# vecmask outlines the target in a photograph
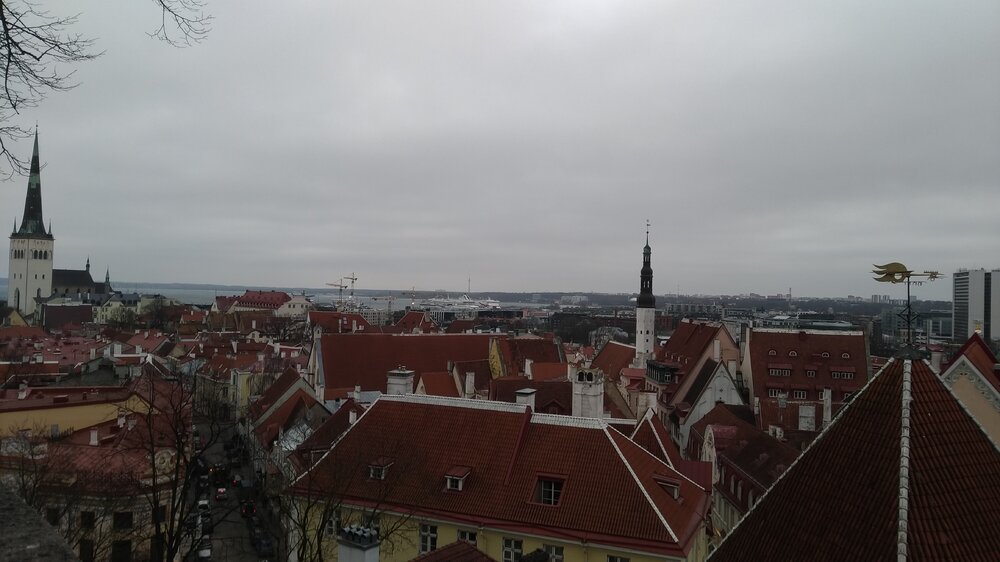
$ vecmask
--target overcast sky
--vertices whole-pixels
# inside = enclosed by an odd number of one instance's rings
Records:
[[[958,267],[1000,267],[1000,2],[829,1],[825,2],[511,1],[292,1],[207,0],[215,21],[209,39],[194,48],[174,49],[147,37],[160,17],[149,2],[90,0],[72,3],[82,11],[77,31],[96,38],[103,57],[77,67],[78,88],[51,96],[23,119],[40,126],[44,214],[54,225],[56,267],[81,268],[89,255],[96,271],[110,267],[113,280],[320,287],[354,271],[360,288],[464,289],[470,276],[473,291],[637,291],[646,218],[651,220],[655,293],[792,293],[796,295],[905,294],[904,289],[871,282],[871,264],[892,261],[951,274]],[[4,183],[0,203],[10,222],[23,213],[25,177]],[[915,291],[919,298],[950,298],[950,277]]]

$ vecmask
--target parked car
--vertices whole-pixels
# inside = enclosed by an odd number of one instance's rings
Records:
[[[215,497],[216,501],[223,501],[228,499],[228,495],[226,487],[220,487],[216,489]]]
[[[199,499],[197,503],[197,507],[198,511],[203,512],[209,512],[211,509],[211,507],[208,499],[203,497],[204,498]]]
[[[256,507],[253,501],[243,501],[243,503],[241,506],[241,514],[245,517],[249,517],[256,514]]]

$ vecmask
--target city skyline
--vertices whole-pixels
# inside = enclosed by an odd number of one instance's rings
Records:
[[[158,15],[146,6],[108,6],[83,1],[78,32],[97,38],[103,57],[76,67],[79,88],[51,96],[21,119],[39,122],[45,220],[53,223],[56,267],[81,268],[89,255],[97,272],[110,267],[113,280],[319,287],[355,271],[361,288],[464,289],[470,277],[473,291],[637,292],[645,220],[652,220],[654,294],[791,293],[804,296],[905,295],[905,288],[877,285],[868,273],[872,264],[899,261],[916,270],[935,269],[948,277],[913,291],[921,300],[951,299],[951,273],[960,268],[995,268],[998,234],[1000,122],[982,117],[1000,111],[1000,72],[989,58],[1000,46],[990,23],[1000,17],[1000,6],[973,2],[950,5],[852,2],[790,11],[781,7],[685,7],[655,3],[341,4],[330,6],[261,6],[256,11],[210,3],[215,29],[202,45],[174,50],[144,36]],[[27,178],[8,180],[0,201],[10,220],[22,214]],[[30,155],[30,138],[14,148],[22,158]]]

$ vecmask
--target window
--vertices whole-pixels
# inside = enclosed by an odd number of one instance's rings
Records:
[[[768,353],[769,356],[776,356],[777,354],[776,350],[772,349],[770,349]]]
[[[825,358],[829,358],[830,356],[831,355],[827,352],[822,352],[821,357]]]
[[[607,562],[630,562],[630,559],[626,557],[616,556],[612,555],[608,555],[607,558]]]
[[[133,528],[133,516],[132,512],[115,512],[113,518],[113,528],[116,530],[127,530]]]
[[[384,466],[373,465],[369,465],[369,478],[373,480],[385,480],[386,473],[388,467]]]
[[[830,391],[829,389],[823,389],[819,390],[819,398],[820,400],[824,400],[828,397],[827,396]]]
[[[548,478],[539,478],[536,488],[536,500],[542,504],[555,506],[559,503],[563,487],[563,480]]]
[[[81,539],[79,545],[80,547],[79,552],[80,558],[82,562],[94,562],[94,551],[95,549],[93,540]]]
[[[92,511],[81,511],[80,516],[80,522],[81,528],[86,529],[93,529],[95,525],[95,513]]]
[[[446,489],[450,491],[462,491],[464,483],[464,478],[461,478],[453,476],[446,476]]]
[[[854,373],[845,371],[831,371],[832,378],[837,379],[854,379]]]
[[[781,394],[781,390],[776,388],[769,388],[768,391],[768,396],[771,398],[776,398]]]
[[[475,545],[477,544],[477,531],[463,530],[460,529],[458,532],[458,540],[470,543],[470,544]]]
[[[788,354],[789,357],[797,357],[797,353],[795,350],[791,350]]]
[[[548,556],[549,562],[564,562],[564,547],[551,545],[543,544],[542,548]]]
[[[161,505],[157,506],[153,513],[154,523],[159,522],[165,522],[167,519],[166,513],[167,513],[166,505]]]
[[[60,517],[59,510],[56,508],[47,508],[45,517],[48,523],[54,526],[58,525]]]
[[[523,546],[523,541],[519,539],[507,538],[506,537],[502,539],[503,548],[502,553],[502,562],[517,562],[521,559]]]
[[[340,526],[340,515],[338,510],[328,509],[324,515],[324,535],[336,538],[336,536]]]
[[[804,390],[794,390],[793,393],[793,398],[796,399],[802,400],[806,399],[808,393]]]
[[[842,359],[850,359],[850,354],[846,352],[841,355]]]
[[[112,545],[111,562],[131,562],[132,558],[131,547],[131,541],[127,540],[120,541],[115,541]]]
[[[810,378],[815,378],[816,375],[816,371],[814,370],[806,370],[806,376]]]
[[[421,524],[419,529],[420,539],[420,552],[423,553],[431,552],[437,548],[437,526],[431,525],[425,525]]]

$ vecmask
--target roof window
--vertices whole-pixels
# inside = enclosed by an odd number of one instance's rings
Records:
[[[776,356],[777,354],[776,350],[772,349],[770,349],[768,353],[769,356]]]
[[[789,357],[797,357],[798,353],[794,350],[790,350],[788,354]]]
[[[385,480],[389,468],[392,464],[392,461],[386,457],[381,457],[369,464],[369,479],[374,480]]]
[[[843,358],[841,359],[850,359],[850,354],[846,352],[844,352],[841,357]]]
[[[445,489],[448,491],[462,491],[464,488],[464,482],[466,478],[471,471],[471,468],[463,466],[454,466],[445,475],[446,484]]]
[[[822,352],[821,357],[825,358],[829,358],[830,356],[829,352]]]
[[[555,506],[559,505],[565,482],[563,478],[544,476],[540,476],[537,481],[535,488],[535,500],[540,503],[546,505]]]
[[[661,478],[655,478],[656,483],[674,499],[678,499],[680,496],[680,482],[678,481]]]

